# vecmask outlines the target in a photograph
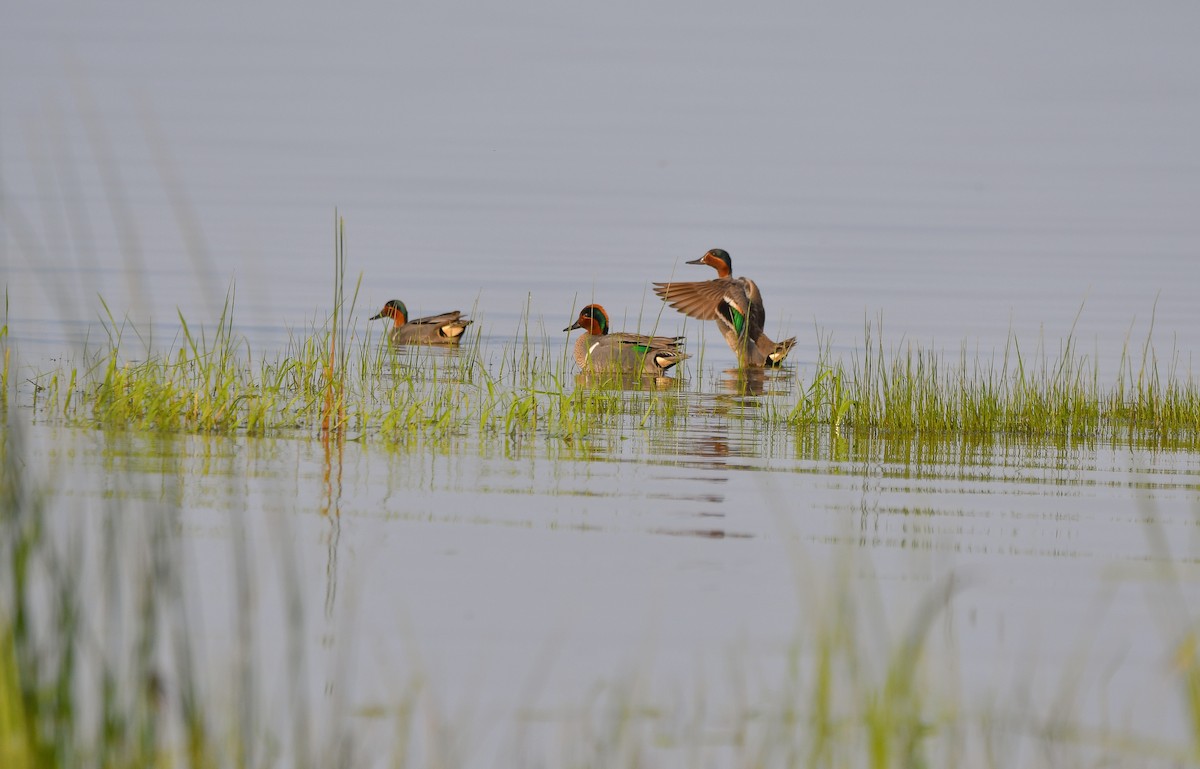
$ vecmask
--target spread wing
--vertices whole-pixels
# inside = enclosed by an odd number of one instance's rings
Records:
[[[702,320],[715,320],[718,316],[718,308],[733,281],[729,279],[719,279],[710,281],[654,283],[654,292],[673,308],[688,316]]]
[[[688,316],[703,320],[724,321],[734,327],[737,334],[748,333],[751,339],[756,339],[762,332],[765,325],[766,316],[760,293],[755,283],[747,278],[721,278],[710,281],[675,283],[654,283],[655,293],[673,308]]]

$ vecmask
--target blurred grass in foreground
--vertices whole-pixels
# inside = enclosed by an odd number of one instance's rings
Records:
[[[26,456],[20,426],[9,423],[0,440],[0,761],[6,769],[83,766],[124,767],[416,766],[521,765],[600,767],[664,766],[835,767],[1183,766],[1200,761],[1200,668],[1196,663],[1197,622],[1182,575],[1165,565],[1161,576],[1177,593],[1163,603],[1164,657],[1173,659],[1178,711],[1190,730],[1188,745],[1165,744],[1114,729],[1099,731],[1076,725],[1080,703],[1067,696],[1049,709],[1033,707],[1020,696],[982,704],[962,699],[958,653],[951,634],[935,631],[965,585],[952,575],[929,585],[912,608],[886,607],[873,583],[855,579],[866,552],[848,546],[830,570],[818,569],[796,550],[797,624],[780,667],[735,652],[727,662],[733,695],[706,695],[704,677],[685,684],[673,698],[647,686],[652,670],[601,679],[578,706],[522,721],[516,701],[512,722],[487,724],[447,717],[420,669],[404,670],[383,688],[396,698],[362,706],[338,696],[306,696],[307,681],[338,676],[305,660],[307,599],[300,594],[292,538],[271,527],[284,569],[250,568],[252,538],[235,524],[229,538],[232,590],[220,599],[233,611],[230,658],[217,664],[195,641],[196,600],[205,592],[204,575],[189,570],[177,489],[140,503],[116,493],[105,510],[80,511]],[[504,741],[512,755],[482,756],[472,750],[478,735],[498,732],[514,734]],[[283,606],[263,606],[255,578],[279,572]],[[285,617],[284,649],[262,649],[261,640],[279,612]],[[265,681],[280,669],[290,695],[280,700]],[[116,470],[113,488],[134,483]]]

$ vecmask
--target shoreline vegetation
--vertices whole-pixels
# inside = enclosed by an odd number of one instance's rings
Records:
[[[378,327],[360,325],[357,302],[363,276],[348,290],[345,221],[335,212],[332,307],[281,352],[256,351],[235,327],[235,286],[231,281],[215,325],[195,331],[179,311],[177,336],[165,348],[99,299],[103,342],[68,355],[53,369],[14,374],[8,330],[8,290],[0,333],[0,414],[21,400],[37,420],[81,427],[225,435],[355,437],[371,432],[395,444],[475,435],[480,441],[543,438],[567,443],[599,431],[675,430],[694,416],[735,418],[759,433],[807,439],[818,429],[846,439],[901,441],[911,444],[987,444],[1017,440],[1063,444],[1105,442],[1151,448],[1200,449],[1200,382],[1175,350],[1164,362],[1152,342],[1154,319],[1142,344],[1126,336],[1115,374],[1102,378],[1097,361],[1080,352],[1073,328],[1056,347],[1042,337],[1030,343],[1011,333],[998,359],[970,355],[964,339],[956,356],[907,341],[897,348],[885,343],[882,317],[864,324],[862,343],[848,359],[833,356],[831,338],[817,327],[813,365],[731,370],[715,380],[706,376],[702,348],[672,377],[578,375],[567,344],[531,330],[528,304],[512,339],[499,350],[482,348],[478,326],[455,348],[391,347]],[[710,409],[696,404],[713,395],[753,407]]]
[[[983,444],[1014,439],[1061,443],[1100,441],[1161,448],[1200,449],[1200,384],[1173,354],[1164,365],[1149,339],[1136,349],[1126,340],[1116,375],[1106,380],[1069,335],[1053,353],[1042,339],[1032,349],[1012,335],[998,360],[972,358],[963,344],[957,357],[910,343],[897,350],[884,343],[881,321],[865,324],[862,348],[848,360],[833,357],[830,340],[818,334],[815,366],[731,371],[715,381],[702,375],[652,378],[579,375],[561,345],[531,333],[527,311],[515,336],[499,351],[482,349],[477,331],[457,350],[389,346],[370,326],[362,331],[353,319],[358,286],[348,301],[343,294],[345,264],[339,248],[335,309],[324,322],[274,355],[256,351],[236,331],[232,285],[214,328],[196,333],[180,313],[179,334],[167,351],[147,349],[144,334],[116,316],[102,299],[104,344],[80,351],[73,362],[23,377],[33,386],[21,393],[35,419],[82,427],[258,436],[374,433],[391,442],[473,435],[480,438],[572,440],[602,430],[677,429],[694,416],[701,396],[715,395],[754,403],[755,408],[723,410],[762,432],[803,434],[820,428],[847,438]],[[2,408],[10,408],[10,347],[4,343]]]

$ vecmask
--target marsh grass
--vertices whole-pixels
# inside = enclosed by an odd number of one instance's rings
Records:
[[[0,549],[4,570],[0,578],[0,751],[5,767],[108,766],[119,767],[163,766],[180,760],[197,768],[220,765],[212,751],[219,745],[208,727],[213,712],[200,708],[200,677],[195,669],[188,634],[181,631],[184,609],[179,591],[183,588],[176,562],[179,553],[173,516],[162,515],[131,523],[114,504],[96,518],[86,518],[63,528],[49,509],[58,500],[23,465],[22,429],[9,423],[4,430],[0,483]],[[167,739],[177,742],[170,753],[163,752]]]
[[[278,353],[256,351],[236,329],[234,286],[230,284],[215,325],[195,330],[179,312],[177,337],[165,345],[114,312],[101,297],[103,343],[78,353],[76,362],[35,374],[31,399],[36,417],[79,425],[165,432],[262,435],[295,433],[338,439],[374,435],[404,445],[470,435],[483,442],[542,439],[568,442],[590,434],[686,429],[692,416],[745,422],[765,435],[782,429],[798,434],[815,430],[923,442],[982,441],[1011,436],[1033,441],[1103,440],[1188,448],[1200,447],[1200,387],[1175,350],[1163,365],[1152,344],[1153,322],[1139,349],[1126,337],[1115,378],[1103,382],[1097,361],[1080,352],[1073,328],[1055,351],[1040,337],[1030,348],[1013,333],[997,358],[971,354],[964,343],[954,357],[914,343],[886,346],[881,319],[864,325],[862,351],[844,359],[833,356],[831,338],[817,329],[816,363],[811,371],[736,370],[711,383],[699,368],[690,388],[683,373],[656,381],[577,376],[566,343],[532,326],[530,297],[510,341],[498,349],[483,349],[477,327],[458,349],[396,348],[359,328],[355,310],[362,277],[348,293],[345,222],[335,213],[332,305]],[[4,409],[11,394],[6,295],[5,325],[0,328]],[[709,385],[732,396],[716,411],[704,406]],[[702,366],[702,347],[689,365]]]
[[[981,360],[962,347],[954,359],[912,343],[889,351],[879,326],[866,326],[864,352],[847,360],[833,358],[830,340],[818,334],[818,359],[809,380],[787,372],[747,373],[721,381],[739,407],[706,411],[705,396],[672,377],[657,380],[579,376],[559,345],[531,331],[527,313],[516,335],[498,351],[483,349],[476,334],[459,349],[395,348],[359,331],[351,315],[357,295],[335,298],[335,310],[274,356],[254,352],[236,330],[232,286],[214,327],[195,331],[181,314],[178,336],[166,353],[156,353],[151,338],[115,316],[102,299],[104,346],[82,353],[82,363],[38,374],[31,400],[38,418],[81,425],[153,431],[259,435],[297,433],[375,435],[400,444],[470,435],[480,440],[571,440],[596,433],[686,429],[693,416],[747,421],[765,433],[782,429],[799,434],[816,429],[896,440],[986,442],[1001,437],[1043,442],[1101,441],[1181,448],[1200,446],[1200,388],[1173,353],[1165,370],[1148,338],[1138,350],[1123,349],[1115,379],[1104,385],[1097,363],[1078,352],[1076,340],[1069,336],[1053,355],[1041,339],[1029,353],[1014,335],[997,359]],[[7,344],[2,377],[9,378]]]
[[[361,281],[361,274],[349,307],[346,306],[345,285],[346,256],[345,243],[345,222],[335,212],[335,249],[332,310],[327,337],[329,353],[324,368],[324,395],[321,412],[321,428],[323,435],[327,436],[331,433],[341,433],[345,427],[346,415],[346,381],[350,352],[348,345],[348,329],[344,319],[347,311],[352,315]]]
[[[801,427],[821,424],[871,435],[928,439],[1009,435],[1035,441],[1096,439],[1166,446],[1195,447],[1200,436],[1200,387],[1191,372],[1182,373],[1178,355],[1172,356],[1164,374],[1148,335],[1139,352],[1131,350],[1127,339],[1114,380],[1104,384],[1098,363],[1081,354],[1072,332],[1052,355],[1042,338],[1028,354],[1017,337],[1011,334],[999,360],[974,358],[963,344],[956,359],[950,360],[942,353],[911,343],[890,351],[884,346],[881,323],[865,326],[863,353],[847,362],[831,358],[829,339],[820,340],[816,373],[790,408],[769,411],[770,420]]]
[[[829,593],[819,597],[805,592],[811,604],[803,615],[823,617],[823,622],[812,628],[799,628],[788,652],[787,672],[777,692],[776,712],[787,716],[769,718],[756,747],[760,766],[865,766],[874,768],[928,766],[932,743],[944,743],[962,716],[957,704],[937,695],[925,660],[927,642],[937,616],[948,608],[958,586],[953,577],[933,586],[914,609],[907,629],[896,638],[879,643],[871,634],[878,631],[883,614],[879,595],[862,595],[851,587],[849,573],[855,557],[846,555],[829,579]]]
[[[22,429],[9,423],[3,431],[3,460],[0,464],[0,653],[0,764],[9,769],[92,766],[113,768],[259,766],[272,754],[266,723],[259,675],[239,675],[238,708],[229,708],[215,695],[217,678],[227,678],[229,671],[208,667],[194,642],[195,586],[187,584],[175,499],[168,493],[164,504],[149,502],[143,511],[122,500],[133,480],[119,469],[113,475],[113,494],[104,508],[64,522],[62,504],[52,482],[25,467]],[[244,645],[239,656],[253,669],[256,663],[254,635],[244,610],[238,636]],[[246,610],[251,589],[244,579],[236,582],[239,606]],[[297,752],[296,766],[313,766],[307,754]],[[288,708],[302,708],[303,699],[293,699]]]
[[[11,358],[11,351],[9,343],[9,327],[8,320],[9,314],[8,293],[6,288],[5,295],[4,320],[0,328],[0,356],[2,360],[0,364],[0,419],[7,415],[10,389],[10,382],[9,378]]]

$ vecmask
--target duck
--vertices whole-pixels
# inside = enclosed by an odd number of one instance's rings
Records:
[[[582,328],[586,333],[579,337],[574,347],[574,357],[581,370],[629,373],[660,376],[690,356],[682,351],[685,337],[662,337],[609,331],[609,315],[600,304],[590,304],[582,308],[575,323],[565,328],[564,332]]]
[[[715,320],[725,340],[738,357],[740,365],[756,367],[781,365],[797,342],[794,336],[779,342],[772,341],[764,332],[766,314],[760,291],[753,280],[743,277],[732,278],[732,263],[729,252],[715,247],[698,259],[686,263],[708,265],[717,270],[718,278],[708,281],[686,282],[657,282],[653,284],[655,293],[673,308],[688,316],[703,320]]]
[[[380,312],[369,319],[392,318],[395,324],[388,330],[388,340],[393,344],[458,344],[465,330],[473,321],[463,317],[461,311],[454,311],[432,316],[409,320],[407,308],[400,299],[388,300]]]

